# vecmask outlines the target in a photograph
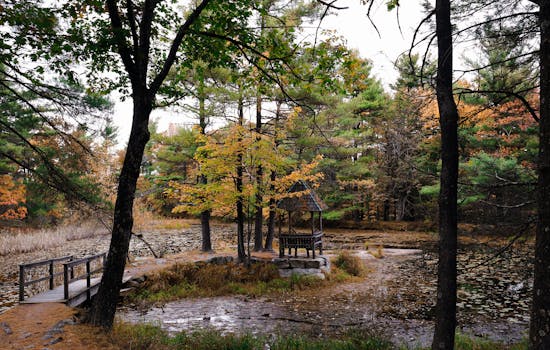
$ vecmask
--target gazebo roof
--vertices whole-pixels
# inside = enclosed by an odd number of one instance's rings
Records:
[[[296,193],[296,195],[292,195],[286,198],[281,199],[277,204],[277,207],[289,211],[298,211],[321,212],[328,208],[328,207],[310,187],[304,180],[299,180],[292,185],[288,191],[289,194]]]

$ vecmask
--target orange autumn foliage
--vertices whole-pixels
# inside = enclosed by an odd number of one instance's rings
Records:
[[[26,190],[24,185],[16,181],[9,175],[0,175],[0,220],[16,220],[25,218],[27,214],[27,208],[21,205],[26,202],[25,201]]]

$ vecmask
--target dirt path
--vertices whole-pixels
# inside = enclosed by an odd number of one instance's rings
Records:
[[[111,345],[105,335],[91,327],[75,324],[76,318],[76,310],[59,303],[46,303],[44,304],[32,304],[20,305],[0,315],[0,348],[5,349],[21,350],[25,349],[32,350],[42,350],[46,349],[69,350],[82,349],[93,350],[106,349],[119,350]]]

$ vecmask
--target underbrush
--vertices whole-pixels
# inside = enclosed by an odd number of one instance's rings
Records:
[[[138,290],[129,295],[129,301],[137,304],[162,303],[188,297],[207,297],[238,294],[252,296],[259,296],[274,293],[320,287],[336,282],[341,282],[351,278],[349,274],[339,269],[334,270],[322,280],[312,276],[293,275],[289,278],[279,278],[277,267],[270,262],[258,262],[253,264],[248,268],[241,264],[230,263],[219,265],[215,264],[197,263],[176,264],[166,269],[151,274]]]
[[[479,337],[472,337],[463,334],[457,333],[455,337],[455,349],[460,350],[527,350],[528,348],[527,343],[525,342],[509,346],[505,345]]]
[[[108,231],[104,227],[90,223],[79,225],[60,226],[54,229],[43,229],[30,232],[12,233],[7,233],[0,235],[0,256],[10,254],[27,253],[39,250],[43,250],[57,247],[62,245],[69,241],[83,239],[108,234]]]
[[[366,269],[364,264],[360,258],[354,255],[348,251],[342,251],[338,255],[333,262],[335,266],[346,272],[350,275],[360,277],[366,275]]]
[[[148,349],[169,350],[175,349],[182,350],[235,350],[239,349],[246,350],[260,350],[264,349],[279,350],[351,350],[359,349],[366,350],[379,350],[393,349],[390,342],[382,338],[360,332],[353,332],[339,339],[315,339],[303,336],[296,336],[280,335],[273,337],[229,334],[223,335],[215,331],[198,331],[190,333],[183,332],[172,336],[158,326],[147,324],[140,324],[134,325],[117,323],[111,334],[112,342],[121,348],[127,349],[144,350]]]
[[[188,350],[231,350],[235,349],[250,350],[260,350],[264,349],[279,350],[351,350],[359,349],[368,350],[412,349],[421,350],[429,348],[398,346],[393,344],[386,338],[367,330],[353,329],[340,338],[324,338],[320,339],[297,335],[283,335],[259,336],[247,334],[241,335],[229,334],[223,335],[213,330],[204,330],[187,333],[183,332],[172,335],[153,324],[138,324],[116,323],[110,335],[111,342],[122,349],[143,350]],[[528,346],[524,343],[509,346],[476,337],[471,337],[461,334],[456,334],[455,350],[526,350]]]

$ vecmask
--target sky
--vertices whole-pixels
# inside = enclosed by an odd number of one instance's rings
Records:
[[[339,0],[336,4],[347,9],[339,10],[325,18],[321,24],[321,29],[332,30],[345,39],[349,48],[357,49],[362,57],[371,60],[373,67],[372,72],[383,84],[389,91],[389,85],[394,82],[397,77],[397,72],[393,66],[397,57],[409,48],[414,30],[423,17],[422,9],[418,1],[405,0],[400,2],[399,17],[399,25],[396,10],[388,12],[384,1],[377,1],[371,10],[371,18],[378,29],[379,35],[369,20],[367,14],[368,6],[360,4],[360,0]],[[118,128],[118,143],[122,148],[126,144],[129,136],[131,125],[132,108],[131,101],[115,102],[113,119]],[[185,117],[169,111],[154,110],[151,116],[151,120],[157,120],[159,131],[165,131],[171,122],[181,123],[190,122]],[[313,41],[313,33],[312,35],[309,41]],[[402,32],[398,29],[400,24]]]

